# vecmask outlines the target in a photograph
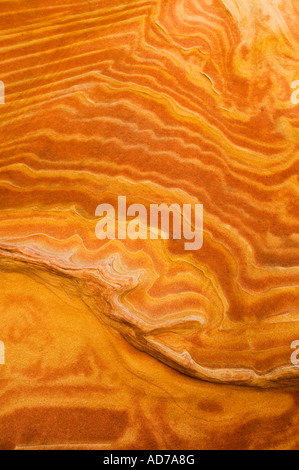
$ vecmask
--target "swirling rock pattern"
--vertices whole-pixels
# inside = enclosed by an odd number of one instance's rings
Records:
[[[0,199],[1,338],[6,346],[7,365],[0,368],[1,392],[0,433],[2,447],[121,448],[297,448],[299,368],[291,364],[291,343],[299,337],[298,106],[291,103],[291,83],[299,78],[299,10],[295,0],[182,0],[54,2],[36,1],[33,9],[22,0],[2,2],[0,51],[1,76],[6,88],[6,104],[0,107]],[[118,195],[125,195],[129,203],[204,204],[204,246],[199,252],[185,252],[183,240],[97,240],[95,209],[101,203],[117,204]]]

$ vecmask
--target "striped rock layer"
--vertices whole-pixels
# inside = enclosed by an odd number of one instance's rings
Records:
[[[1,397],[0,432],[2,447],[52,446],[106,448],[259,448],[297,448],[299,367],[291,363],[291,343],[299,338],[299,149],[299,107],[291,101],[292,83],[299,78],[299,10],[296,0],[152,0],[36,1],[34,7],[21,0],[1,2],[0,79],[5,83],[5,105],[0,105],[0,313],[0,339],[6,344],[6,365],[0,368]],[[98,240],[95,234],[97,205],[107,203],[116,207],[119,196],[126,196],[129,204],[204,204],[204,241],[201,251],[185,251],[184,240]]]

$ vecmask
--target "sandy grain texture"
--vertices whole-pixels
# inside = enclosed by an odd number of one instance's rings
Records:
[[[146,448],[150,449],[207,448],[298,448],[299,367],[292,365],[290,344],[299,338],[299,283],[298,152],[299,108],[291,102],[292,82],[299,79],[299,12],[297,0],[156,0],[34,1],[0,1],[0,78],[5,84],[6,104],[0,106],[0,338],[6,345],[6,366],[0,366],[0,443],[2,448]],[[185,252],[183,240],[97,240],[95,209],[101,202],[116,205],[119,195],[125,195],[129,203],[204,204],[204,245],[200,251]]]

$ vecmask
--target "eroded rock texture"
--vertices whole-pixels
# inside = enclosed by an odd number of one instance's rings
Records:
[[[0,338],[6,345],[6,366],[0,366],[1,399],[0,438],[1,447],[66,448],[298,448],[298,398],[299,368],[291,363],[291,343],[299,338],[298,106],[291,103],[292,83],[299,78],[299,10],[296,0],[151,0],[147,1],[99,0],[85,2],[36,0],[33,8],[25,0],[1,2],[0,78],[5,84],[6,104],[0,106],[0,280]],[[200,251],[184,251],[184,240],[97,240],[95,209],[101,202],[116,205],[119,195],[125,195],[129,203],[204,204],[204,245]]]

